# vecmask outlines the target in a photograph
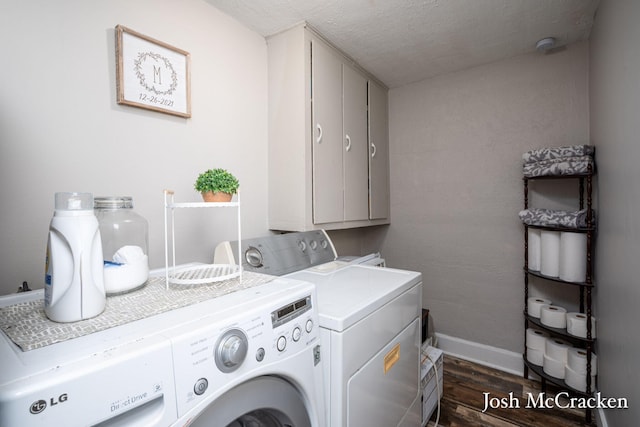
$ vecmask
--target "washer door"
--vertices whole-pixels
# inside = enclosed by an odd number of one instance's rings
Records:
[[[303,398],[299,391],[290,383],[280,378],[264,376],[253,379],[234,388],[221,396],[203,410],[189,426],[193,427],[311,427],[311,421]]]

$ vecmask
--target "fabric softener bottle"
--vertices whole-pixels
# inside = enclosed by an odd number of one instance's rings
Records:
[[[98,222],[93,210],[93,197],[91,193],[55,193],[55,210],[50,225],[47,248],[45,283],[45,312],[48,318],[57,322],[74,322],[94,317],[103,312],[106,304],[106,298],[104,286],[102,245]]]

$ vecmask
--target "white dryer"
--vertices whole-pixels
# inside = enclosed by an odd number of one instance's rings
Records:
[[[317,301],[314,284],[278,278],[267,283],[108,329],[23,352],[4,332],[0,334],[0,426],[158,426],[262,426],[325,427],[319,323],[316,309]],[[42,290],[0,298],[0,325],[5,325],[7,310],[43,298]]]
[[[327,419],[327,425],[331,427],[388,427],[421,425],[420,379],[420,317],[422,301],[422,275],[416,272],[363,265],[359,261],[373,262],[372,257],[344,261],[338,258],[332,243],[324,230],[285,234],[242,241],[243,264],[245,269],[311,282],[316,285],[324,367]],[[215,262],[233,262],[233,254],[237,253],[237,242],[225,242],[216,249]]]

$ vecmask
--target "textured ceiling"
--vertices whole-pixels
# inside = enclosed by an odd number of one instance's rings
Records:
[[[540,39],[551,36],[557,38],[559,47],[588,39],[599,0],[205,0],[265,37],[289,28],[304,20],[344,52],[390,87],[397,87],[435,76],[535,51],[535,44]]]

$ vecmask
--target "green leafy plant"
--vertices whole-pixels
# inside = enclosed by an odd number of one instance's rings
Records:
[[[200,174],[197,179],[194,185],[195,190],[202,193],[207,191],[228,193],[229,194],[235,194],[239,186],[239,182],[235,176],[224,169],[217,168],[219,169],[210,169]]]

